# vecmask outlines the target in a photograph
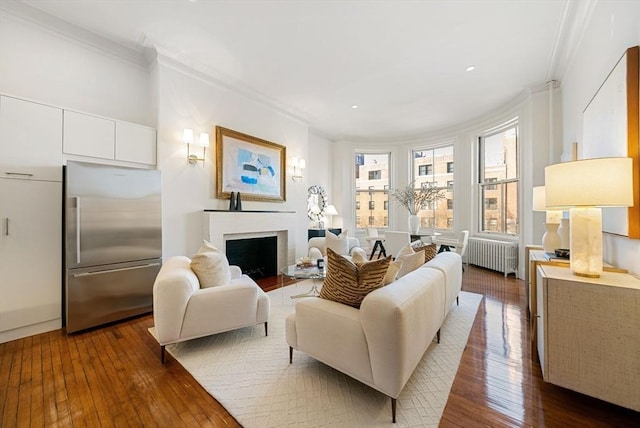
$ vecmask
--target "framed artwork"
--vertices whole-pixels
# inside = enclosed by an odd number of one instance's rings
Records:
[[[636,239],[640,238],[640,151],[639,128],[640,117],[639,108],[639,82],[640,78],[639,63],[639,46],[628,49],[614,67],[583,112],[583,158],[620,157],[631,157],[633,161],[633,177],[634,207],[603,208],[603,231]]]
[[[243,200],[268,201],[277,201],[281,202],[286,200],[285,178],[286,174],[286,147],[275,143],[222,127],[216,125],[216,197],[220,199],[229,199],[231,192],[240,192]]]

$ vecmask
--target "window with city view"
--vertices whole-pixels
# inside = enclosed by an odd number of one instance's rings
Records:
[[[388,226],[388,209],[389,171],[390,153],[356,153],[355,158],[355,168],[356,198],[355,202],[356,212],[356,228],[362,228],[370,227],[385,228]]]
[[[483,232],[499,233],[513,235],[517,235],[519,231],[518,200],[519,175],[518,166],[518,122],[517,118],[479,137],[479,181],[482,217],[480,226]]]
[[[445,198],[438,201],[425,207],[418,213],[421,227],[432,228],[443,230],[451,230],[453,227],[454,209],[453,211],[454,153],[453,145],[450,145],[442,147],[430,149],[412,150],[412,164],[413,168],[412,173],[416,188],[423,186],[426,183],[432,184],[445,191]]]

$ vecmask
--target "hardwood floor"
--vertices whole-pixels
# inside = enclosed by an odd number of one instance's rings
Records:
[[[146,330],[153,325],[152,317],[147,315],[105,327],[70,336],[58,331],[0,344],[0,427],[79,426],[187,426],[238,427],[237,422],[169,355],[164,366],[159,361],[159,346]],[[639,426],[640,414],[545,383],[541,379],[540,368],[529,360],[527,321],[524,316],[524,283],[481,268],[466,267],[462,289],[486,295],[480,307],[441,421],[443,427],[578,426]],[[264,280],[263,288],[274,287],[275,280]]]

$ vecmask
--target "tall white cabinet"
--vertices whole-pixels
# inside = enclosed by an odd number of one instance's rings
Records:
[[[61,327],[62,300],[61,273],[62,157],[62,109],[6,96],[0,96],[0,333],[0,343]]]

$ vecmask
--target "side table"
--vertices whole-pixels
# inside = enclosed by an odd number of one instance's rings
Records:
[[[312,287],[308,292],[292,296],[290,298],[315,297],[319,295],[319,291],[317,287],[317,280],[323,280],[326,276],[326,269],[318,269],[315,265],[307,267],[294,264],[281,269],[282,279],[281,286],[284,286],[284,276],[296,279],[312,279],[313,283]]]

